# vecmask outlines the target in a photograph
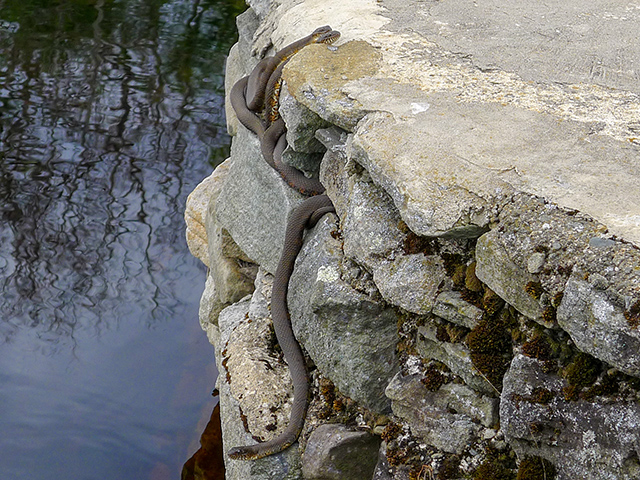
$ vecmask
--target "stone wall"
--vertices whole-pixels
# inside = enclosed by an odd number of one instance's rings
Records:
[[[327,23],[343,33],[336,47],[308,46],[285,66],[281,110],[288,127],[288,161],[320,178],[337,209],[307,234],[290,283],[289,304],[293,328],[308,357],[313,383],[311,405],[300,441],[281,454],[254,461],[227,460],[227,479],[543,479],[640,479],[640,148],[637,140],[640,84],[632,59],[640,58],[635,35],[625,22],[640,20],[640,8],[618,10],[603,6],[573,9],[568,1],[547,13],[534,4],[509,13],[523,20],[520,31],[500,24],[499,2],[478,6],[470,2],[402,1],[255,1],[237,20],[241,39],[231,50],[227,65],[227,91],[263,57]],[[186,213],[190,249],[210,268],[199,318],[216,350],[224,443],[228,448],[274,437],[287,423],[291,399],[290,380],[270,323],[269,302],[272,276],[280,254],[288,213],[305,198],[291,189],[262,159],[258,139],[236,121],[232,108],[227,108],[229,132],[233,135],[231,156],[191,194]],[[602,76],[579,64],[590,55],[608,57],[598,33],[604,18],[616,34],[622,63],[618,73]],[[583,31],[566,54],[574,62],[570,76],[563,68],[563,35],[557,34],[531,50],[531,42],[543,30],[553,33],[554,25],[568,34]],[[493,50],[501,34],[505,56]]]

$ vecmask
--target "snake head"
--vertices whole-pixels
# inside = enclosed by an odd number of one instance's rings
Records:
[[[331,31],[332,31],[332,28],[328,25],[324,25],[326,26],[319,27],[315,30],[312,32],[311,36],[316,37],[318,37]]]
[[[323,34],[316,38],[314,43],[332,44],[334,42],[341,36],[340,32],[333,30]]]

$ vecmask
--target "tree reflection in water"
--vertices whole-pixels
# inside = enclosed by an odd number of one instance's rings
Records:
[[[225,55],[235,38],[234,16],[244,7],[244,1],[186,0],[75,1],[7,0],[0,2],[0,263],[0,341],[9,342],[21,330],[32,329],[43,341],[41,346],[70,345],[78,329],[108,330],[132,308],[150,312],[145,321],[152,322],[175,315],[175,294],[182,267],[175,252],[184,249],[183,211],[186,195],[226,154],[228,142],[224,127],[223,67]]]

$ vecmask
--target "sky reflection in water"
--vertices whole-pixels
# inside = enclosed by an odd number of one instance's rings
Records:
[[[226,52],[235,39],[234,17],[245,6],[243,1],[156,0],[43,2],[38,0],[9,0],[0,3],[0,283],[3,293],[0,303],[0,479],[177,478],[182,464],[194,450],[214,403],[208,398],[214,381],[212,350],[198,325],[197,308],[204,281],[204,268],[188,253],[184,236],[183,210],[187,194],[226,156],[229,141],[224,129],[222,72]]]

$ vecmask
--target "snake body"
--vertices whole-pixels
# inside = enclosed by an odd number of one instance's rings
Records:
[[[256,66],[250,74],[246,90],[247,107],[251,110],[258,111],[263,108],[266,91],[266,86],[271,76],[278,66],[287,61],[302,48],[312,43],[319,43],[324,41],[322,37],[333,30],[328,26],[323,26],[318,28],[308,36],[294,42],[283,48],[273,56],[262,59]]]
[[[276,170],[291,187],[306,195],[312,196],[323,193],[325,189],[318,179],[306,177],[300,170],[287,164],[282,161],[282,154],[287,145],[286,138],[286,128],[283,118],[278,118],[265,132],[261,145],[262,152],[266,162]]]
[[[264,125],[258,115],[247,107],[245,95],[246,87],[250,76],[245,76],[235,83],[230,92],[230,101],[238,119],[245,127],[257,135],[259,139],[263,138],[265,131]]]
[[[296,441],[303,427],[308,404],[309,388],[309,379],[303,354],[293,332],[287,305],[288,286],[296,258],[302,246],[305,229],[312,228],[324,214],[336,211],[328,195],[323,195],[324,188],[318,180],[308,178],[299,170],[282,162],[281,156],[286,146],[286,125],[277,112],[281,70],[287,60],[307,44],[320,42],[330,43],[339,37],[339,33],[326,26],[317,29],[310,35],[287,46],[274,56],[260,62],[249,76],[241,78],[232,88],[230,95],[231,103],[240,122],[257,135],[261,142],[261,150],[266,162],[277,171],[290,186],[303,194],[312,195],[293,210],[288,220],[282,252],[274,277],[271,301],[271,313],[277,339],[289,368],[293,384],[294,395],[289,424],[284,432],[274,439],[254,445],[233,447],[227,454],[231,459],[252,460],[281,452]],[[257,113],[264,111],[264,122]]]
[[[296,441],[303,427],[308,404],[309,388],[309,379],[300,345],[295,338],[290,321],[287,303],[287,296],[289,279],[293,271],[295,260],[303,244],[303,236],[305,229],[312,228],[323,214],[336,211],[327,195],[317,195],[307,199],[293,211],[287,225],[282,255],[274,276],[271,304],[271,312],[275,331],[278,341],[289,367],[294,389],[294,396],[289,425],[283,433],[272,440],[254,445],[235,447],[228,452],[229,458],[248,460],[261,458],[284,450]]]

